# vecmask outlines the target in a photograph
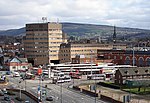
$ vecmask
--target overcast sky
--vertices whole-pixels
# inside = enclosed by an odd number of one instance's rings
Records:
[[[47,17],[47,21],[57,21],[57,18],[59,18],[59,22],[64,22],[85,23],[105,25],[114,25],[124,27],[130,27],[137,28],[150,29],[150,0],[0,0],[0,30],[4,30],[24,27],[26,23],[29,23],[42,22],[41,18],[43,17]]]

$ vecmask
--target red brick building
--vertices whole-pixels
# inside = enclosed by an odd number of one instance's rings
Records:
[[[113,59],[113,63],[116,64],[122,65],[120,64],[132,65],[140,67],[143,67],[150,66],[150,51],[140,51],[124,50],[98,50],[97,53],[97,58],[100,59],[105,59],[103,60],[108,59]],[[134,57],[134,61],[133,59]]]

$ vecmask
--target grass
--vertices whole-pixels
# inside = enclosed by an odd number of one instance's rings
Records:
[[[144,95],[145,94],[150,94],[150,87],[145,88],[145,90],[144,90],[143,86],[140,90],[139,92],[138,89],[139,88],[133,88],[129,89],[131,88],[125,89],[123,89],[124,91],[131,92],[131,93]]]
[[[146,94],[150,94],[150,87],[144,87],[146,88],[142,87],[140,89],[140,91],[138,91],[138,87],[134,87],[130,89],[128,86],[124,85],[123,86],[117,85],[111,82],[104,82],[105,84],[112,85],[119,87],[123,90],[127,92],[133,93],[136,94],[145,95]]]

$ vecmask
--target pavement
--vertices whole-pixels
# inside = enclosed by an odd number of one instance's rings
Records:
[[[98,85],[97,86],[97,93],[99,93],[99,95],[103,95],[109,97],[110,97],[118,101],[124,102],[123,101],[123,96],[130,95],[131,95],[131,99],[130,103],[150,103],[150,96],[148,95],[146,95],[142,96],[144,95],[140,96],[142,95],[130,94],[127,92],[116,89],[113,89],[105,87]],[[85,86],[80,87],[86,89],[90,90],[87,85]]]

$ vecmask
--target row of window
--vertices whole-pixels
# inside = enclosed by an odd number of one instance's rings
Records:
[[[48,48],[59,48],[61,46],[51,46]]]
[[[42,33],[40,33],[38,34],[34,34],[34,36],[47,36],[49,34],[45,33],[40,34]],[[31,35],[33,35],[32,33]]]
[[[49,42],[49,44],[61,44],[63,42]]]
[[[27,42],[24,44],[46,44],[44,45],[48,44],[48,42]],[[61,44],[63,42],[49,42],[50,45],[51,44]],[[55,48],[56,46],[52,46],[51,48]],[[57,46],[57,49],[58,48],[61,46]]]
[[[25,48],[32,48],[39,49],[44,48],[48,48],[48,46],[35,46],[37,47],[33,46],[25,46]]]
[[[47,57],[49,56],[47,55],[26,55],[30,58],[41,57]],[[54,57],[58,55],[52,54],[54,55],[48,55],[51,57],[52,57],[55,56]]]
[[[62,33],[60,32],[58,33],[47,33],[49,34],[45,33],[27,33],[26,36],[48,36],[48,34],[51,35],[62,35]]]
[[[48,29],[28,29],[30,28],[26,29],[26,31],[48,31]]]
[[[51,38],[51,37],[48,39],[53,40],[62,40],[62,38]]]
[[[71,61],[71,59],[65,58],[60,59],[63,60]]]
[[[137,60],[139,61],[135,60],[137,59],[135,57],[133,61],[131,58],[131,61],[129,57],[126,57],[125,61],[125,65],[126,64],[134,63],[134,65],[137,65],[137,63],[138,62],[138,64],[140,66],[144,66],[145,64],[144,63],[146,62],[146,65],[149,66],[150,66],[150,58],[149,57],[145,59],[147,60],[144,61],[143,57],[141,57]]]
[[[91,50],[61,50],[61,52],[71,52],[69,51],[74,52],[82,52],[86,51],[91,52]]]
[[[26,40],[48,40],[48,38],[26,38]]]

